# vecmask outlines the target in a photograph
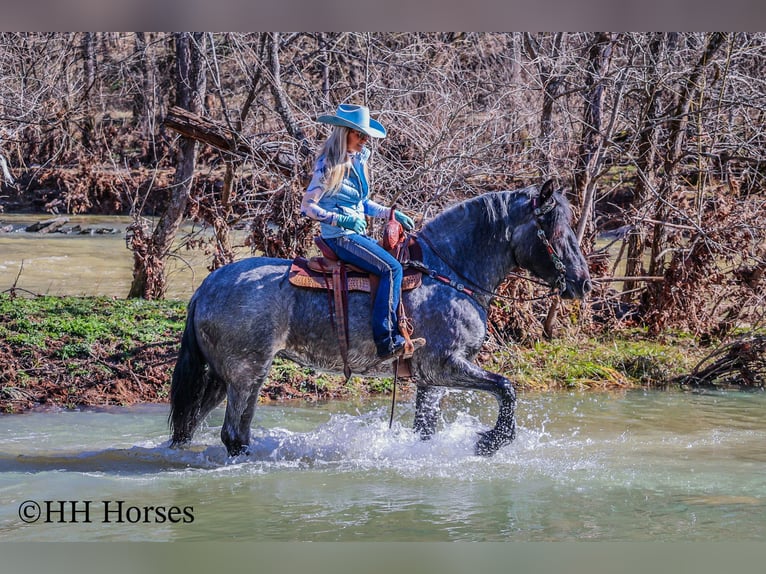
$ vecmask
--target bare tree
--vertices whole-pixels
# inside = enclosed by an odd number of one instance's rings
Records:
[[[536,65],[540,83],[543,92],[539,123],[539,132],[538,141],[540,178],[544,180],[552,176],[551,163],[551,153],[554,134],[553,113],[554,105],[564,88],[564,79],[561,70],[562,45],[566,37],[564,33],[555,33],[549,40],[544,38],[539,39],[529,33],[524,33],[524,45],[527,55]],[[546,40],[550,43],[546,54],[542,53]]]
[[[581,132],[574,175],[574,195],[581,206],[581,214],[577,229],[578,240],[582,242],[587,226],[592,222],[595,199],[595,179],[600,170],[603,157],[600,152],[609,136],[602,128],[602,109],[604,94],[604,84],[612,51],[612,34],[603,32],[595,33],[588,49],[587,67],[585,71],[585,82]]]
[[[646,85],[642,91],[644,95],[642,103],[641,123],[637,128],[638,138],[636,162],[637,174],[633,204],[638,207],[646,205],[649,200],[656,181],[656,167],[657,143],[660,125],[663,72],[661,68],[669,43],[665,33],[654,33],[649,40],[648,49],[644,51],[644,66],[646,70]],[[625,275],[629,277],[644,275],[643,256],[646,239],[645,227],[642,217],[636,217],[632,223],[628,237]],[[626,281],[623,287],[624,295],[622,300],[629,301],[637,285],[635,281]]]
[[[196,140],[182,137],[179,142],[176,160],[176,167],[169,204],[149,238],[145,224],[141,219],[132,226],[132,248],[134,252],[133,282],[128,296],[152,299],[163,298],[167,288],[165,272],[165,264],[184,215],[192,186],[196,157]],[[205,33],[190,33],[185,32],[175,34],[177,87],[176,99],[179,106],[195,113],[201,112],[206,88],[206,71],[203,58],[206,39]]]
[[[96,46],[98,40],[97,33],[91,32],[87,32],[83,34],[82,46],[83,78],[84,82],[83,93],[83,115],[81,131],[82,143],[86,149],[92,148],[92,141],[94,134],[95,122],[92,99],[92,92],[96,84],[97,79],[96,70],[97,65]]]
[[[669,121],[667,145],[663,159],[663,175],[657,195],[654,216],[655,222],[653,232],[651,250],[651,259],[649,265],[649,275],[660,274],[664,267],[662,256],[665,246],[664,242],[665,226],[670,206],[670,197],[675,184],[673,176],[677,166],[684,156],[684,145],[687,137],[686,129],[690,119],[690,108],[695,97],[699,94],[700,86],[699,81],[716,52],[721,48],[726,36],[722,33],[712,33],[708,39],[703,52],[689,75],[682,84],[673,113]]]

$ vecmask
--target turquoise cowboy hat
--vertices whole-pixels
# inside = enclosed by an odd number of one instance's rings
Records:
[[[378,122],[370,118],[369,109],[364,106],[352,104],[340,104],[334,115],[323,115],[318,117],[317,121],[321,123],[342,126],[360,131],[374,138],[382,138],[386,137],[386,129]]]

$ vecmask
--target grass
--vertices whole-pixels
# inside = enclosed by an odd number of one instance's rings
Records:
[[[65,347],[88,345],[96,341],[127,341],[146,344],[170,337],[176,337],[183,327],[185,319],[185,303],[176,301],[117,300],[106,298],[44,297],[28,298],[12,298],[4,294],[0,299],[0,337],[23,346],[45,347],[47,341],[65,339],[72,342]]]
[[[56,389],[67,400],[58,404],[78,404],[77,393],[113,392],[113,401],[167,400],[170,377],[185,320],[186,304],[181,301],[118,300],[96,297],[57,297],[13,298],[0,293],[0,380],[0,410],[23,409],[15,403],[3,404],[3,397],[12,402],[24,393],[36,396],[31,402],[41,401],[34,391],[44,387],[49,401],[57,403]],[[698,345],[693,338],[682,334],[666,334],[659,338],[651,338],[639,329],[595,337],[562,338],[526,346],[508,345],[486,350],[481,354],[481,363],[487,369],[510,378],[520,390],[564,390],[569,389],[664,388],[673,377],[689,372],[709,350]],[[263,400],[293,398],[312,400],[343,397],[354,398],[374,394],[389,394],[393,387],[393,378],[369,379],[354,377],[346,383],[342,377],[320,373],[277,358],[262,393]],[[412,391],[414,386],[403,384],[402,391]]]
[[[494,353],[484,366],[489,369],[511,378],[519,388],[531,390],[632,388],[638,387],[664,388],[673,377],[690,371],[705,353],[691,338],[681,336],[652,339],[642,332],[635,330],[599,337],[555,340],[538,342],[530,347],[509,346]]]

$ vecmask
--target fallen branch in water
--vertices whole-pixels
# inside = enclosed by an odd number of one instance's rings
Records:
[[[758,388],[762,389],[766,387],[766,335],[758,335],[730,343],[719,348],[704,359],[693,369],[691,373],[676,380],[682,387],[723,389],[730,388]]]

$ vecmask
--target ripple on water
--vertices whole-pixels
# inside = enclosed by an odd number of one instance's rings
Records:
[[[274,404],[258,409],[248,456],[229,457],[219,439],[223,411],[215,411],[187,449],[169,449],[166,407],[142,411],[50,413],[0,417],[0,538],[4,527],[13,529],[15,539],[62,535],[61,531],[18,530],[14,518],[18,501],[37,496],[62,500],[68,497],[129,500],[135,503],[193,505],[201,518],[188,528],[172,531],[100,530],[92,536],[195,540],[212,537],[287,540],[452,540],[662,540],[702,540],[763,539],[763,510],[766,499],[763,442],[766,438],[764,397],[697,397],[661,394],[521,396],[517,439],[491,458],[473,456],[477,433],[487,428],[495,411],[479,400],[448,408],[433,439],[423,443],[410,428],[413,406],[399,405],[392,429],[388,428],[388,406],[331,404],[297,408]],[[62,533],[80,537],[81,531],[69,530]]]

